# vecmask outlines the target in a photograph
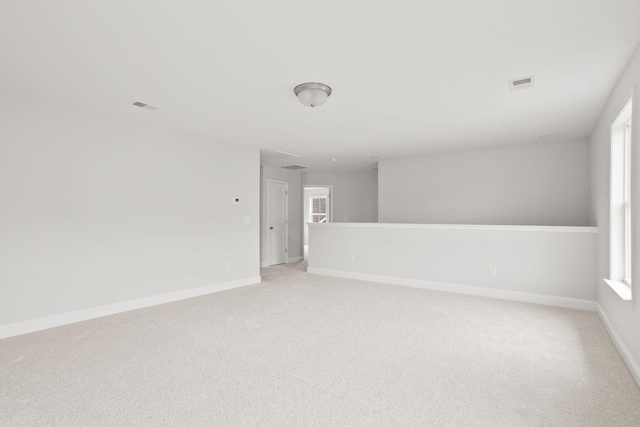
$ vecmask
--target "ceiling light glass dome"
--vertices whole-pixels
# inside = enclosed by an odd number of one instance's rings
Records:
[[[311,107],[315,107],[324,104],[327,99],[332,93],[332,89],[328,86],[324,84],[315,82],[310,82],[298,85],[294,89],[295,94],[303,105]]]

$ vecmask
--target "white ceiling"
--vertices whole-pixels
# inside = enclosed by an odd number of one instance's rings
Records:
[[[214,140],[300,155],[297,162],[315,169],[347,169],[371,167],[373,155],[385,159],[492,146],[539,142],[541,135],[554,134],[553,140],[587,138],[614,84],[640,41],[640,0],[420,0],[325,0],[321,2],[302,0],[200,0],[4,0],[0,2],[0,88],[24,91],[97,110],[203,135]],[[325,105],[314,109],[303,107],[292,94],[296,84],[315,80],[332,86],[333,93]],[[507,80],[529,76],[536,76],[536,88],[509,93]],[[137,99],[161,107],[155,112],[129,105]]]

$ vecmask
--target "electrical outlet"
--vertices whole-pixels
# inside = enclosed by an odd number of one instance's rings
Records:
[[[497,268],[495,266],[492,266],[488,267],[488,274],[490,277],[494,277],[497,276]]]
[[[229,271],[231,270],[231,262],[226,262],[226,270]]]
[[[354,255],[349,255],[349,261],[353,263],[354,261],[355,263],[355,259]]]

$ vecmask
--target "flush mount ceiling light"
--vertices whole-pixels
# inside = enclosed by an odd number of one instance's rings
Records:
[[[295,94],[303,105],[311,107],[315,107],[324,104],[327,99],[332,93],[332,89],[328,86],[324,84],[315,82],[310,82],[298,85],[294,89]]]

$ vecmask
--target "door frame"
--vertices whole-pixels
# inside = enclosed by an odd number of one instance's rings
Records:
[[[271,200],[269,196],[269,185],[273,183],[276,184],[284,184],[285,190],[285,210],[284,214],[285,218],[285,263],[288,263],[288,236],[289,232],[288,221],[289,217],[288,206],[289,203],[288,198],[288,191],[289,183],[286,181],[267,179],[266,184],[266,189],[267,195],[266,200],[267,204],[266,209],[266,213],[264,216],[264,226],[266,237],[266,258],[265,262],[267,267],[273,265],[278,265],[276,264],[271,264],[271,235],[269,232],[269,215]]]
[[[329,207],[328,211],[327,222],[333,222],[333,206],[334,192],[333,185],[313,185],[303,185],[302,208],[302,218],[303,216],[302,225],[302,248],[303,258],[305,253],[304,248],[307,243],[305,237],[307,232],[307,215],[306,215],[308,206],[307,205],[307,190],[318,188],[324,188],[328,189],[329,193],[328,197],[329,199]]]

